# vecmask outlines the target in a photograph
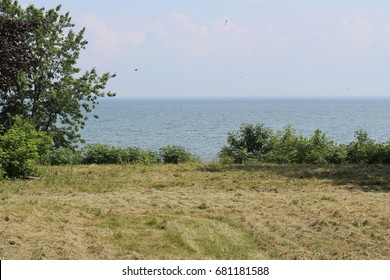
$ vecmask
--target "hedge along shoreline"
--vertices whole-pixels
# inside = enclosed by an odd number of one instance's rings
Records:
[[[295,129],[290,125],[283,130],[275,132],[270,128],[259,123],[257,124],[242,124],[239,130],[228,134],[227,143],[218,154],[221,162],[228,163],[264,162],[267,163],[295,163],[318,164],[341,164],[345,163],[358,164],[390,164],[390,139],[385,143],[378,143],[368,137],[367,131],[361,130],[355,131],[355,140],[347,144],[338,144],[332,140],[328,139],[325,133],[318,129],[309,137],[305,137],[300,135],[296,135]]]
[[[361,130],[355,131],[355,140],[347,144],[338,144],[327,137],[325,133],[318,129],[313,132],[308,138],[301,135],[296,135],[295,129],[290,125],[283,130],[275,132],[270,128],[260,123],[256,124],[242,124],[240,130],[228,133],[227,143],[218,154],[219,159],[221,163],[233,163],[238,164],[255,162],[260,163],[294,163],[317,164],[390,164],[390,139],[385,143],[378,143],[368,137],[367,131]],[[122,148],[104,144],[89,144],[79,151],[65,150],[53,150],[50,154],[51,164],[92,164],[145,163],[149,164],[156,163],[170,163],[177,164],[181,163],[199,161],[199,157],[180,146],[164,146],[159,151],[143,150],[137,147]]]
[[[76,151],[69,149],[62,149],[52,150],[49,154],[50,160],[52,165],[83,164],[127,164],[142,163],[146,164],[169,163],[176,164],[188,162],[194,162],[199,161],[199,157],[186,150],[184,147],[173,145],[168,145],[161,148],[157,151],[149,150],[148,149],[144,150],[138,147],[129,147],[123,148],[105,144],[93,143],[95,144],[88,144],[80,150]]]
[[[290,125],[282,131],[275,131],[258,122],[257,124],[242,124],[238,131],[228,132],[227,143],[218,154],[220,163],[232,163],[236,164],[249,163],[294,163],[317,164],[390,164],[390,139],[384,143],[378,143],[368,137],[367,131],[361,130],[355,132],[355,140],[347,144],[338,144],[331,140],[318,128],[311,136],[307,137],[296,135],[295,129]],[[178,164],[188,162],[200,162],[199,157],[193,154],[181,146],[169,145],[162,147],[158,151],[146,150],[136,147],[129,147],[125,148],[112,146],[107,144],[89,144],[78,150],[66,149],[53,149],[51,144],[52,140],[49,135],[34,130],[32,125],[16,117],[13,125],[9,130],[0,132],[0,177],[19,178],[36,174],[36,164],[50,165],[103,164],[128,164],[139,163],[150,164],[165,163]]]

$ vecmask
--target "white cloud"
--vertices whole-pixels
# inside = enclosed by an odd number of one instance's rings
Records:
[[[107,26],[105,22],[97,18],[96,14],[93,12],[86,12],[82,17],[82,23],[86,28],[88,32],[92,32],[96,37],[92,43],[94,48],[96,52],[103,54],[107,56],[117,56],[122,54],[122,48],[129,45],[139,45],[145,41],[145,34],[141,32],[133,31],[128,31],[118,30],[112,27]]]
[[[351,19],[346,19],[342,21],[341,26],[342,32],[345,39],[352,42],[367,46],[371,45],[373,41],[373,36],[374,28],[370,22],[366,20],[359,17],[355,17]]]

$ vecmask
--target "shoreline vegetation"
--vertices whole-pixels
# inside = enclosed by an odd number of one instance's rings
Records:
[[[331,140],[319,129],[315,130],[308,138],[301,135],[296,135],[295,129],[289,124],[284,130],[275,131],[261,123],[253,124],[244,122],[238,130],[228,133],[227,143],[218,154],[218,163],[225,164],[244,164],[259,163],[290,164],[294,163],[303,164],[319,164],[323,165],[346,164],[390,164],[390,139],[383,143],[378,143],[374,140],[369,138],[367,132],[361,129],[355,132],[355,139],[348,144],[339,144]],[[48,134],[36,131],[31,124],[20,117],[15,117],[12,126],[0,135],[0,179],[9,178],[21,178],[37,175],[37,166],[93,164],[135,164],[139,163],[148,164],[178,164],[192,162],[198,162],[206,166],[210,163],[203,163],[198,156],[192,153],[182,146],[174,145],[168,145],[161,148],[157,151],[132,147],[116,147],[111,145],[95,143],[86,145],[80,149],[73,147],[55,147],[52,143],[52,138]]]
[[[390,139],[384,143],[379,143],[369,137],[367,132],[363,130],[355,131],[355,140],[347,144],[339,144],[331,140],[319,129],[315,130],[310,137],[296,135],[295,129],[289,124],[283,131],[275,131],[261,123],[253,124],[248,123],[241,125],[238,131],[228,132],[227,143],[217,155],[220,163],[274,163],[278,164],[285,163],[320,164],[390,164]],[[81,150],[59,149],[52,150],[49,154],[48,164],[55,165],[80,164],[124,164],[143,163],[147,164],[156,163],[173,163],[200,162],[200,158],[183,147],[176,145],[168,145],[161,148],[157,151],[149,150],[144,150],[138,147],[117,147],[106,144],[87,144]]]

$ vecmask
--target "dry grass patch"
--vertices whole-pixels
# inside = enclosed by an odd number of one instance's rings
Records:
[[[44,168],[40,179],[28,181],[0,181],[0,259],[390,259],[390,253],[390,176],[390,166],[347,166],[261,165],[242,166],[238,165],[188,165],[99,165]]]

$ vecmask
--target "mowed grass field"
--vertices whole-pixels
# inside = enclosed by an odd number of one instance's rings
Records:
[[[255,165],[184,164],[177,165],[96,165],[53,167],[43,167],[41,176],[30,180],[0,181],[0,259],[7,259],[288,259],[390,259],[390,166],[365,166]]]

